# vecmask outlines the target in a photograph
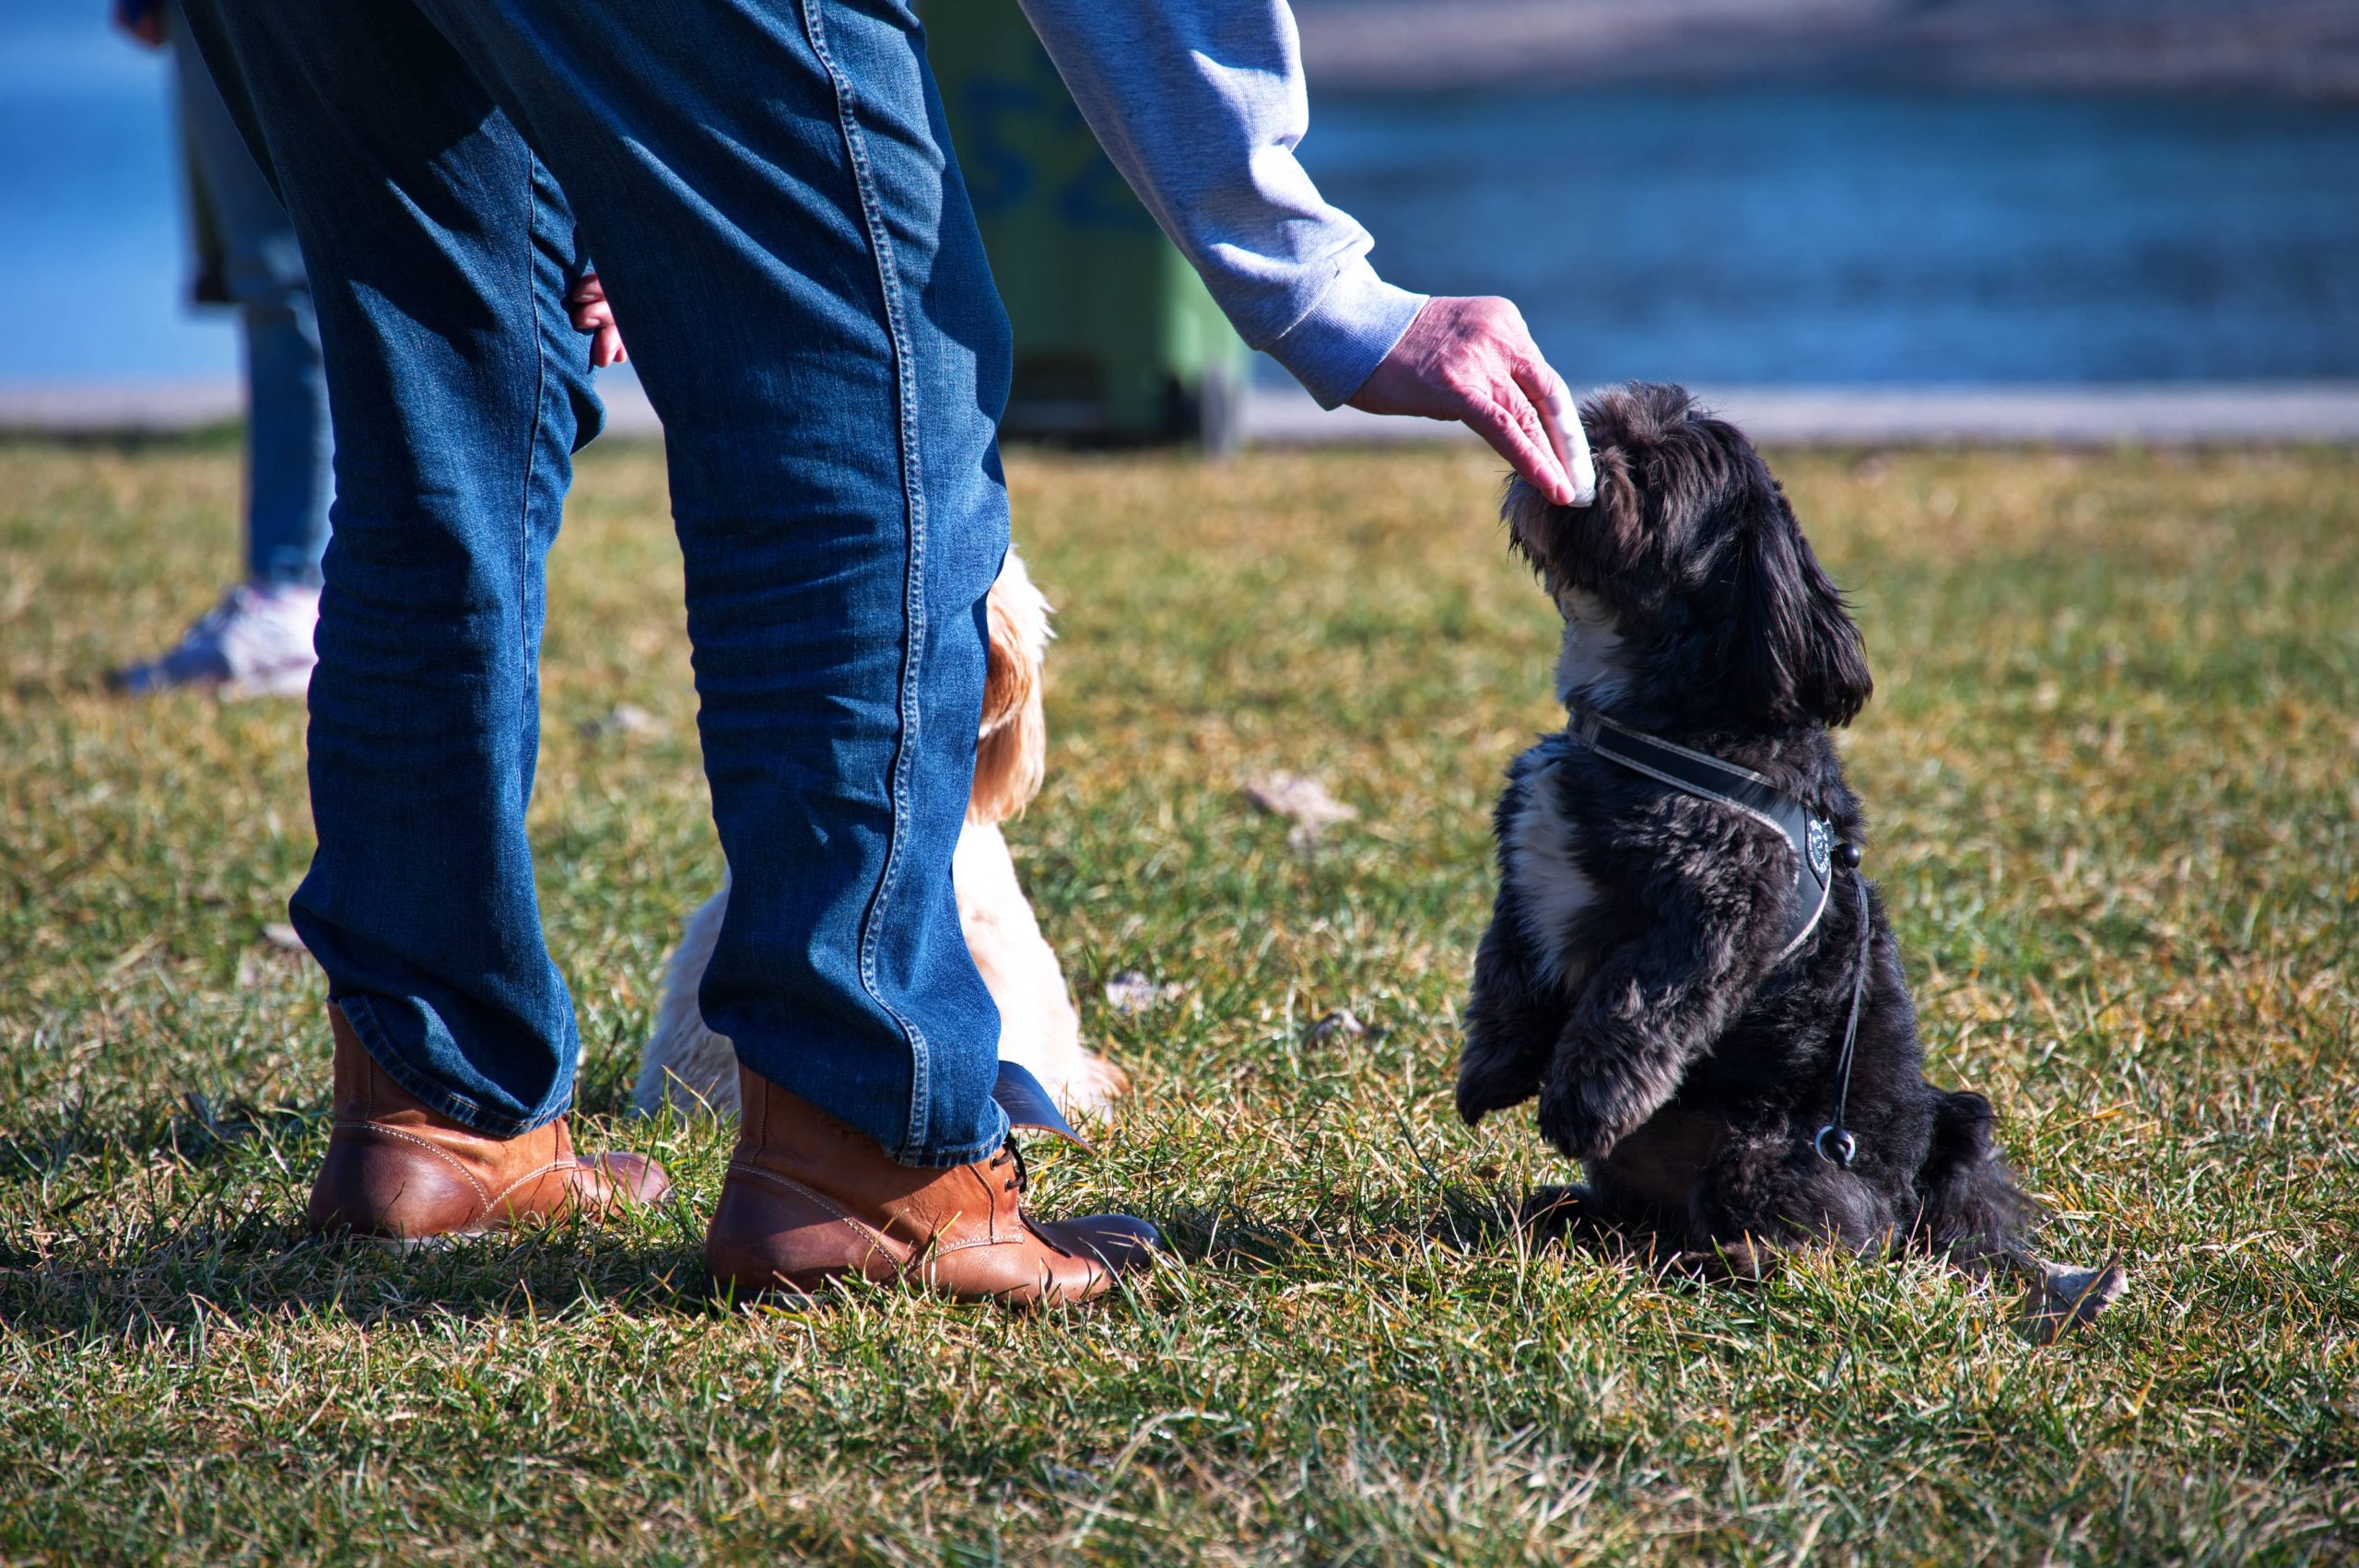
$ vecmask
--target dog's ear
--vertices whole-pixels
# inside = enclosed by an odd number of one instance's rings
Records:
[[[1730,675],[1746,708],[1789,721],[1843,726],[1856,717],[1872,694],[1872,683],[1860,631],[1849,616],[1840,592],[1819,564],[1779,486],[1755,456],[1745,506],[1752,514],[1737,531],[1736,593],[1727,622],[1731,642]]]
[[[1502,499],[1500,516],[1508,527],[1510,545],[1552,589],[1557,580],[1558,564],[1566,544],[1559,535],[1563,525],[1561,509],[1522,478],[1510,474]]]
[[[968,820],[996,824],[1018,815],[1037,794],[1045,774],[1046,729],[1041,674],[1050,631],[1048,603],[1030,581],[1020,559],[1011,552],[987,600],[987,670],[974,780],[968,813]]]

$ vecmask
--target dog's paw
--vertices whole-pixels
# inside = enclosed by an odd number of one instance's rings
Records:
[[[1600,1095],[1589,1080],[1560,1076],[1547,1083],[1541,1094],[1539,1123],[1543,1134],[1557,1149],[1571,1160],[1584,1162],[1602,1160],[1640,1118],[1623,1111],[1614,1097]]]
[[[1676,1253],[1663,1263],[1663,1271],[1669,1275],[1704,1283],[1735,1283],[1756,1282],[1766,1279],[1778,1268],[1778,1253],[1768,1246],[1749,1236],[1703,1248],[1692,1248]]]
[[[1471,1048],[1462,1053],[1455,1094],[1456,1109],[1468,1127],[1474,1127],[1490,1112],[1509,1107],[1531,1098],[1538,1090],[1537,1077],[1526,1063],[1479,1054]]]
[[[1543,1243],[1563,1237],[1594,1223],[1595,1217],[1590,1211],[1590,1194],[1585,1185],[1543,1186],[1533,1189],[1520,1207],[1516,1225],[1536,1242]]]

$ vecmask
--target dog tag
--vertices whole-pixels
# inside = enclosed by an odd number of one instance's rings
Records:
[[[1011,1060],[1001,1060],[992,1096],[1015,1128],[1049,1132],[1093,1153],[1095,1148],[1070,1125],[1038,1078],[1027,1069]]]

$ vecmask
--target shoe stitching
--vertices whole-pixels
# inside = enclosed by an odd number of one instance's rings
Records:
[[[937,1255],[980,1247],[1015,1246],[1021,1245],[1019,1238],[983,1236],[967,1240],[937,1243],[933,1249]]]
[[[496,1209],[501,1202],[522,1188],[551,1174],[567,1171],[569,1163],[562,1161],[553,1161],[519,1177],[487,1200],[487,1207]],[[568,1198],[575,1196],[569,1183],[566,1186]]]

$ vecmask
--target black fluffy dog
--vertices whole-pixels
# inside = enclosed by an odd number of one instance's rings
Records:
[[[1637,385],[1592,397],[1581,409],[1599,473],[1593,506],[1558,509],[1519,481],[1507,497],[1504,519],[1567,620],[1557,683],[1573,721],[1516,759],[1496,813],[1500,887],[1475,969],[1456,1101],[1468,1122],[1538,1094],[1541,1130],[1586,1170],[1587,1185],[1543,1198],[1554,1220],[1650,1230],[1680,1264],[1701,1272],[1761,1273],[1781,1246],[1810,1239],[1864,1252],[1913,1245],[1975,1270],[2018,1263],[2066,1297],[2066,1320],[2084,1321],[2121,1289],[2120,1270],[2061,1271],[2023,1249],[2037,1214],[2000,1156],[1988,1100],[1926,1083],[1911,1000],[1879,898],[1855,865],[1865,823],[1828,731],[1856,717],[1872,690],[1860,637],[1766,466],[1736,427],[1701,413],[1681,388]],[[1839,1067],[1856,1008],[1855,1060]]]

